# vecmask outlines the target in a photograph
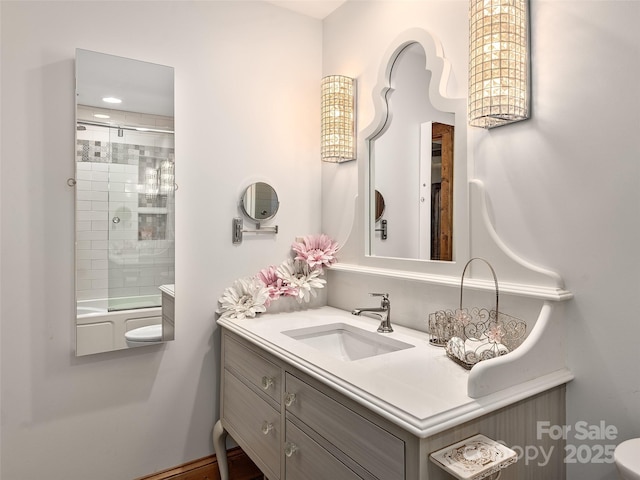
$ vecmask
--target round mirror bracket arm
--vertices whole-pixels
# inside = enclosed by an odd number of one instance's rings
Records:
[[[243,240],[243,233],[251,233],[262,234],[267,233],[278,234],[278,225],[272,226],[264,227],[258,222],[256,222],[256,230],[245,229],[244,227],[242,218],[238,217],[234,217],[232,223],[232,244],[241,244]]]

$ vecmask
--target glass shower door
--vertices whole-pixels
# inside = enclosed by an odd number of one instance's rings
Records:
[[[108,261],[108,310],[113,311],[161,306],[161,285],[174,284],[175,273],[174,258],[175,249],[174,154],[173,132],[167,131],[147,131],[141,128],[111,128],[111,160],[109,164]]]

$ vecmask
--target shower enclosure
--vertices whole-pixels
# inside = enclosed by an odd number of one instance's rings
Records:
[[[174,152],[172,131],[159,129],[142,131],[130,126],[113,127],[90,121],[78,120],[77,143],[77,279],[77,298],[80,306],[90,300],[94,308],[112,311],[161,306],[160,285],[174,284],[175,213],[174,190]]]
[[[173,339],[173,317],[169,328],[165,329],[162,305],[167,292],[174,292],[175,274],[175,166],[173,100],[173,68],[84,50],[76,50],[76,180],[76,355],[83,355],[130,347],[124,334],[140,327],[162,325],[161,341]]]

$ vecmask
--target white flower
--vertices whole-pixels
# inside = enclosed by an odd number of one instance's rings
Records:
[[[308,303],[313,295],[314,298],[317,295],[315,289],[324,288],[325,280],[320,278],[321,270],[317,269],[312,269],[306,262],[297,260],[288,259],[277,268],[276,273],[285,283],[289,285],[299,303],[303,301]]]
[[[265,304],[269,297],[269,292],[262,282],[253,276],[248,278],[239,279],[234,282],[233,286],[227,288],[219,301],[223,317],[242,319],[255,317],[257,313],[266,312]]]

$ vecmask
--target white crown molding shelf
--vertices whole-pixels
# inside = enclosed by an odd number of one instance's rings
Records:
[[[461,282],[461,277],[432,274],[402,270],[398,270],[343,263],[337,263],[330,267],[332,271],[353,273],[391,279],[412,281],[427,284],[460,288]],[[573,298],[573,293],[566,289],[555,287],[499,282],[499,292],[501,293],[543,300],[558,301],[564,301]],[[464,283],[465,288],[482,291],[495,291],[495,283],[491,280],[465,278]]]

